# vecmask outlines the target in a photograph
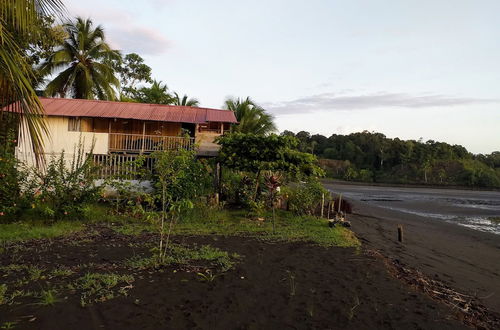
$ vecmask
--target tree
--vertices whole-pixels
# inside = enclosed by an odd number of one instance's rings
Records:
[[[233,127],[233,131],[243,133],[251,133],[261,135],[269,134],[277,130],[273,120],[274,120],[273,116],[267,113],[263,108],[259,106],[248,97],[245,100],[230,98],[228,98],[225,102],[224,108],[234,112],[239,124]]]
[[[175,99],[169,92],[167,85],[159,81],[154,80],[150,87],[143,87],[138,90],[134,99],[138,102],[143,103],[160,104],[164,104],[168,105],[173,103],[174,105]]]
[[[177,92],[174,92],[174,105],[184,106],[197,107],[199,106],[199,101],[195,98],[189,98],[187,97],[189,96],[185,95],[181,98]]]
[[[31,83],[37,79],[33,69],[23,53],[19,40],[23,39],[28,43],[34,43],[42,37],[43,33],[39,28],[38,21],[51,15],[60,16],[64,9],[63,3],[59,0],[10,0],[8,1],[0,1],[0,106],[5,108],[0,115],[0,129],[4,131],[4,122],[10,122],[7,117],[12,117],[13,112],[16,116],[16,123],[23,122],[20,128],[21,136],[29,137],[33,150],[37,156],[37,161],[42,161],[41,155],[43,150],[42,134],[48,133],[43,117],[43,108]],[[0,143],[4,143],[2,134]]]
[[[68,96],[79,99],[87,99],[116,100],[119,81],[115,74],[112,62],[121,62],[121,56],[119,52],[111,49],[105,41],[104,29],[99,25],[94,28],[92,20],[78,17],[74,20],[63,25],[68,36],[63,43],[41,66],[41,74],[48,75],[59,72],[55,78],[47,84],[45,94],[51,96],[59,95],[63,97]]]
[[[290,136],[281,136],[273,134],[265,136],[251,133],[247,134],[237,132],[219,137],[217,141],[221,146],[218,158],[222,165],[235,170],[254,173],[256,177],[254,200],[256,199],[261,175],[262,171],[272,171],[285,173],[290,178],[294,178],[298,179],[311,176],[320,176],[324,173],[316,164],[317,160],[314,155],[297,151],[298,140]]]
[[[121,86],[120,96],[133,99],[137,92],[136,85],[141,82],[152,83],[151,72],[151,67],[150,67],[144,63],[144,59],[136,53],[131,53],[124,56],[122,60],[113,62],[114,69],[119,74]]]

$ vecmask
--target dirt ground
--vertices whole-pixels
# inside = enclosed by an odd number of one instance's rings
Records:
[[[456,311],[431,299],[390,275],[381,260],[360,250],[341,248],[326,248],[306,243],[272,243],[246,237],[175,237],[176,242],[188,245],[210,245],[241,256],[234,268],[224,273],[218,273],[210,280],[203,279],[197,272],[204,268],[198,265],[182,266],[169,266],[159,269],[133,270],[120,267],[122,261],[135,255],[145,255],[150,253],[143,243],[155,240],[150,234],[139,236],[125,236],[105,228],[98,228],[87,234],[50,240],[39,240],[7,247],[0,257],[0,267],[15,263],[33,265],[45,270],[63,267],[79,272],[65,278],[42,277],[27,288],[35,291],[48,285],[59,288],[60,301],[46,307],[38,304],[30,297],[21,300],[20,304],[0,304],[0,325],[15,322],[15,329],[287,329],[372,329],[376,328],[395,329],[458,329],[466,326],[457,319]],[[124,295],[82,307],[77,293],[63,290],[68,281],[89,271],[128,273],[133,275],[135,279]],[[3,272],[0,277],[4,283],[11,283],[15,274]]]

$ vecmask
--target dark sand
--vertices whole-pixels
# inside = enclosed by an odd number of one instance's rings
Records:
[[[430,277],[438,279],[461,292],[478,296],[485,306],[495,311],[500,312],[500,235],[493,234],[470,229],[455,224],[379,207],[370,202],[353,201],[354,208],[353,213],[349,218],[352,223],[352,229],[361,240],[364,246],[378,250],[387,257],[399,259],[404,263],[423,272]],[[436,213],[440,211],[435,204],[430,203],[426,206],[418,203],[418,211],[426,213]],[[404,228],[404,244],[397,243],[397,224],[402,224]],[[405,200],[396,202],[398,207],[416,207]],[[334,191],[340,187],[334,184],[326,184],[326,187]],[[383,196],[385,187],[377,187]],[[468,192],[457,191],[462,195]],[[463,212],[471,212],[466,208]],[[417,193],[419,188],[414,188]],[[443,193],[437,189],[437,193]]]
[[[93,266],[67,278],[45,279],[29,287],[36,291],[43,287],[57,287],[63,300],[52,306],[40,306],[27,298],[22,305],[0,305],[0,322],[17,321],[16,329],[274,329],[461,329],[466,327],[456,319],[456,310],[435,301],[391,276],[381,260],[356,249],[338,248],[325,248],[306,243],[270,243],[243,237],[180,237],[175,240],[187,244],[209,244],[241,255],[241,259],[234,269],[220,275],[211,282],[202,281],[196,272],[172,266],[164,268],[160,271],[147,270],[134,272],[135,281],[127,296],[114,299],[82,308],[79,303],[78,293],[63,291],[67,282],[87,271],[131,273],[120,264],[123,259],[148,253],[143,244],[156,239],[150,236],[132,237],[117,234],[108,230],[96,229],[100,232],[89,237],[72,237],[19,244],[0,255],[0,266],[14,263],[31,264],[48,270],[62,266],[78,270],[79,264],[92,262]],[[0,272],[0,278],[10,284],[16,279]]]

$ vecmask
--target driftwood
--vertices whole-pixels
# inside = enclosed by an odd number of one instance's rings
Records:
[[[389,273],[398,279],[402,280],[416,290],[426,294],[435,300],[443,303],[451,307],[454,312],[456,317],[465,324],[480,329],[500,329],[500,314],[490,310],[481,303],[480,299],[476,296],[460,293],[438,280],[432,279],[419,271],[404,264],[399,260],[385,257],[380,252],[372,250],[367,250],[366,254],[382,259],[388,268]]]

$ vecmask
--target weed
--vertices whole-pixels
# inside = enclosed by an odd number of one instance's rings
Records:
[[[37,304],[45,306],[51,306],[53,305],[60,300],[57,296],[57,294],[56,290],[50,289],[46,290],[42,290],[39,295],[38,298],[39,298],[39,302]]]
[[[292,271],[288,270],[285,272],[287,272],[290,288],[290,295],[291,297],[295,296],[296,292],[296,288],[295,275]]]
[[[0,284],[0,305],[5,304],[7,301],[7,296],[6,298],[7,290],[7,285],[5,284]]]
[[[70,269],[62,267],[60,267],[55,269],[50,273],[51,278],[52,277],[66,277],[72,275],[74,272]]]
[[[347,316],[349,320],[352,320],[355,314],[355,309],[360,305],[360,301],[358,296],[356,294],[354,298],[354,303],[352,307],[348,310]]]
[[[75,283],[71,285],[71,288],[81,290],[81,299],[80,299],[82,307],[83,307],[93,302],[104,301],[114,298],[116,293],[114,290],[119,283],[126,283],[127,286],[122,287],[119,293],[124,295],[128,289],[132,288],[131,284],[134,280],[134,277],[130,275],[121,275],[109,273],[110,274],[94,273],[87,273],[78,279],[77,279]]]
[[[205,273],[197,273],[197,274],[200,278],[200,280],[210,283],[211,283],[219,276],[221,275],[217,274],[213,274],[211,270],[207,269]]]
[[[36,281],[40,279],[43,279],[42,275],[43,271],[44,270],[35,266],[31,266],[26,270],[28,271],[29,279],[33,281]]]
[[[16,322],[5,322],[1,325],[0,329],[14,329],[16,324],[18,323]]]

